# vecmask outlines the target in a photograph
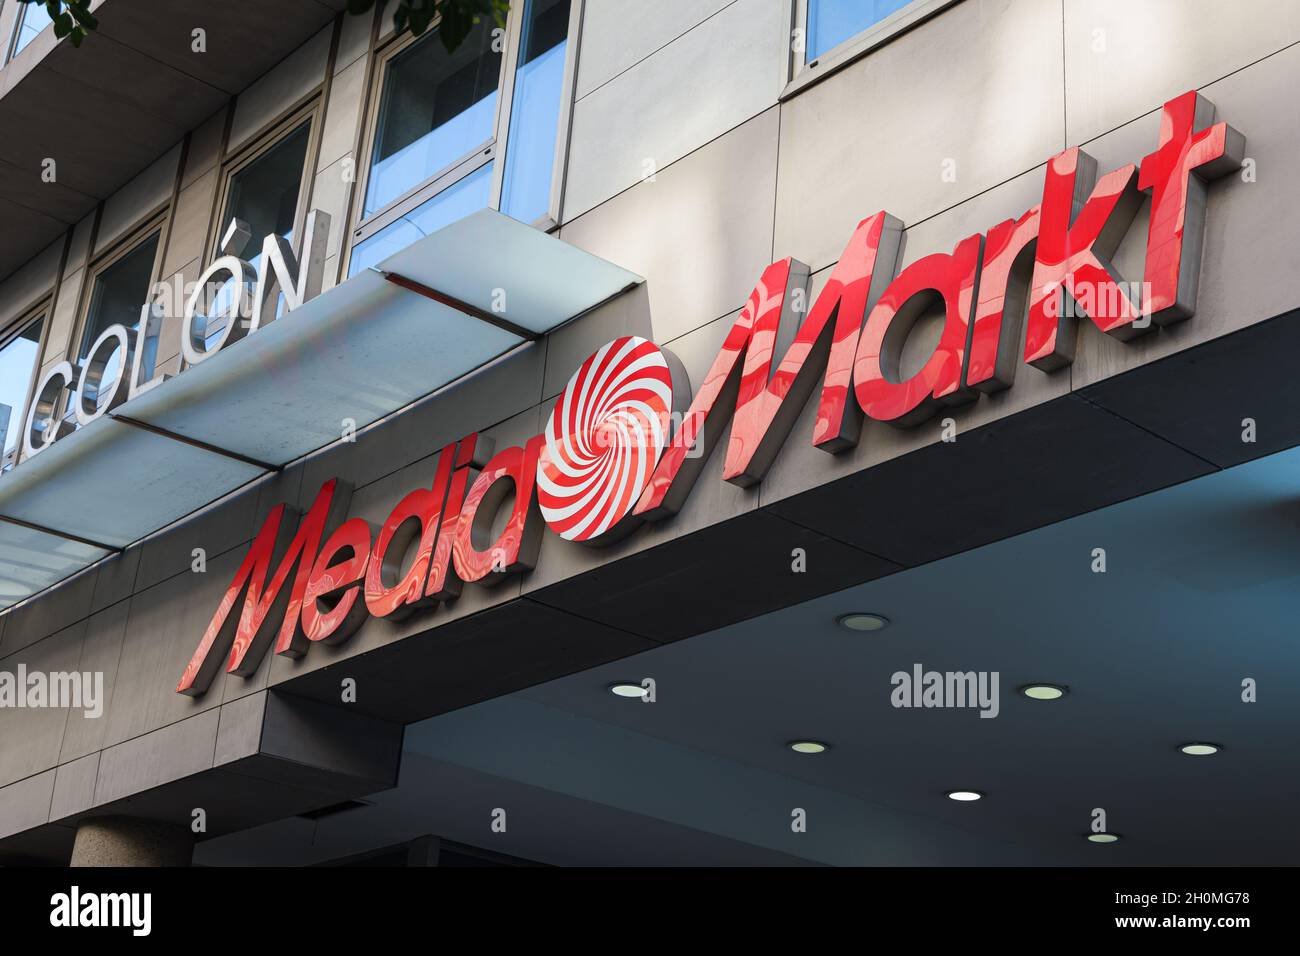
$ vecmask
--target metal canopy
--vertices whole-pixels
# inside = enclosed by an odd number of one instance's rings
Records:
[[[639,277],[492,210],[483,210],[424,238],[370,270],[361,273],[56,443],[0,478],[0,610],[7,607],[198,510],[252,480],[341,439],[346,427],[362,428],[459,379],[529,339],[536,338],[641,281]]]
[[[9,523],[0,523],[0,607],[8,607],[59,582],[107,555],[110,551]]]
[[[119,549],[173,522],[265,473],[263,469],[157,435],[104,417],[57,442],[0,480],[0,514],[65,536],[99,544],[107,549]]]

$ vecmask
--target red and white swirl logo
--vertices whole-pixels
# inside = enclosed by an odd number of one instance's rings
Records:
[[[674,401],[673,377],[667,356],[653,343],[637,336],[625,336],[608,343],[587,359],[569,381],[557,403],[545,430],[546,444],[537,466],[537,487],[539,508],[548,526],[566,540],[587,541],[606,533],[633,510],[668,440]]]

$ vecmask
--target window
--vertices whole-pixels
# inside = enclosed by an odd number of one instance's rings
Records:
[[[256,268],[260,263],[262,240],[269,235],[277,235],[292,244],[298,224],[305,169],[310,143],[311,123],[310,119],[296,122],[286,134],[231,167],[227,173],[223,212],[215,223],[217,242],[223,236],[232,219],[238,218],[249,226],[249,246],[239,253]],[[196,317],[196,325],[202,320],[206,346],[212,347],[225,329],[232,307],[233,279],[229,279],[218,289],[213,290],[212,300],[207,305],[205,318]],[[279,315],[283,299],[276,309]]]
[[[309,142],[310,122],[303,122],[270,148],[230,175],[224,214],[217,224],[222,232],[233,218],[239,218],[248,224],[253,242],[259,243],[264,236],[275,234],[292,242]]]
[[[348,266],[349,275],[379,262],[423,236],[483,207],[495,207],[529,224],[544,220],[551,210],[557,143],[567,112],[562,108],[566,90],[571,0],[528,0],[513,6],[504,37],[489,21],[477,24],[456,51],[448,55],[434,29],[421,38],[397,40],[381,62],[379,92],[362,203]]]
[[[913,0],[807,0],[806,62],[810,62],[821,57],[842,43],[908,5]]]
[[[553,164],[559,127],[569,24],[569,0],[531,0],[527,5],[520,44],[519,64],[515,76],[507,147],[502,212],[524,222],[533,222],[547,213],[550,203]]]
[[[96,339],[111,325],[120,324],[130,330],[138,329],[142,309],[149,301],[158,250],[160,233],[156,229],[144,239],[100,269],[95,278],[78,356],[78,363],[83,363]],[[116,350],[104,369],[102,382],[112,385],[120,374],[129,374],[129,370],[121,371],[120,364],[123,357]],[[152,375],[156,350],[156,338],[147,344],[141,363],[146,378]]]
[[[492,50],[491,34],[481,21],[450,57],[432,32],[388,61],[364,209],[367,216],[492,140],[501,60],[500,53]]]
[[[375,265],[419,239],[488,205],[491,185],[492,163],[487,163],[432,197],[382,230],[356,245],[353,250],[349,272],[352,274]]]
[[[12,463],[15,449],[21,446],[21,434],[26,406],[36,373],[40,344],[45,320],[42,316],[26,325],[0,348],[0,469]]]
[[[46,8],[41,2],[31,2],[23,5],[18,17],[18,26],[12,52],[15,56],[38,35],[47,27],[51,25],[52,21]]]

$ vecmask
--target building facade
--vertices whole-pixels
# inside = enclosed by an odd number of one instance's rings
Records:
[[[1297,658],[1275,640],[1284,598],[1218,583],[1274,554],[1248,581],[1286,583],[1287,452],[1300,441],[1290,357],[1300,290],[1293,235],[1300,197],[1288,174],[1300,141],[1300,6],[1285,0],[662,0],[516,0],[504,28],[480,23],[454,52],[337,0],[99,1],[99,26],[78,49],[55,38],[38,6],[0,5],[0,220],[0,668],[14,676],[14,702],[0,709],[0,853],[7,862],[437,862],[860,864],[1096,863],[1087,834],[1121,833],[1119,862],[1294,862],[1300,843],[1268,832],[1300,772],[1264,742],[1285,739],[1291,704],[1242,702],[1243,681],[1296,676]],[[891,676],[925,664],[1003,675],[1000,720],[891,705]],[[1188,847],[1166,802],[1192,784],[1224,813],[1221,838]],[[1179,674],[1197,700],[1150,715],[1142,683],[1106,685],[1107,672]],[[1248,763],[1190,783],[1178,744],[1207,740]],[[1060,709],[1041,719],[1015,689],[1040,680],[1070,688]],[[1216,615],[1245,623],[1231,653],[1198,632]],[[83,706],[53,705],[55,675],[85,676]],[[1266,796],[1230,791],[1247,770],[1278,781]],[[1002,796],[977,819],[944,792]],[[872,611],[879,639],[835,624],[852,611]],[[31,698],[31,675],[48,675],[49,702]],[[1043,780],[1018,780],[1018,767],[1043,761]]]

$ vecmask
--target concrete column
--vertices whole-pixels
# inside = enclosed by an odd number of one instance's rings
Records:
[[[70,865],[74,867],[103,867],[110,866],[133,867],[190,866],[194,843],[192,834],[184,827],[152,821],[119,817],[86,820],[77,830]]]

